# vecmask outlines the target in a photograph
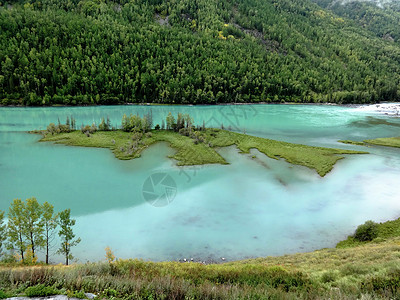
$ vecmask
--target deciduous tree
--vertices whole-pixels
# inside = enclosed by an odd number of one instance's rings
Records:
[[[54,213],[54,209],[53,205],[49,204],[48,202],[44,202],[42,206],[42,214],[44,242],[45,249],[46,255],[45,253],[46,258],[45,259],[47,265],[49,262],[49,254],[50,250],[52,247],[52,243],[54,240],[55,234],[55,230],[57,226],[57,217]]]
[[[24,234],[25,228],[24,226],[26,221],[24,213],[25,207],[25,203],[20,199],[14,199],[9,208],[7,229],[8,235],[8,244],[7,249],[14,250],[18,251],[21,256],[22,261],[24,261],[24,251],[26,250],[27,244],[26,239],[25,241]]]
[[[58,221],[61,228],[58,234],[61,239],[61,244],[59,250],[56,252],[65,256],[65,262],[67,266],[69,264],[69,260],[73,259],[71,251],[72,247],[77,245],[81,241],[80,237],[75,239],[75,235],[73,232],[72,228],[75,224],[76,221],[73,219],[71,219],[70,213],[70,209],[67,209],[59,213],[59,217]]]

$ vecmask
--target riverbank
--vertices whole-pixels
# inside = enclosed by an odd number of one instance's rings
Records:
[[[400,291],[398,254],[400,250],[400,237],[393,237],[379,242],[367,242],[361,245],[341,249],[333,248],[276,257],[269,257],[218,264],[205,265],[189,261],[185,263],[173,262],[147,262],[135,259],[122,260],[120,259],[94,263],[78,264],[66,267],[61,265],[46,266],[42,265],[28,266],[9,264],[0,264],[0,298],[29,295],[34,296],[43,296],[55,294],[62,294],[83,299],[87,293],[95,294],[97,299],[308,299],[393,299],[399,296]]]
[[[52,142],[72,146],[107,148],[111,150],[118,159],[126,160],[138,158],[145,149],[157,142],[166,142],[177,152],[169,158],[177,159],[177,165],[182,166],[210,164],[227,164],[226,160],[215,150],[219,148],[236,145],[242,153],[249,153],[250,149],[256,149],[273,159],[283,159],[292,164],[304,166],[316,170],[319,175],[323,177],[330,172],[338,160],[343,159],[345,154],[364,154],[368,152],[339,149],[316,147],[261,138],[220,129],[207,129],[203,131],[197,131],[194,139],[172,131],[164,130],[153,130],[145,134],[124,132],[120,130],[98,132],[87,135],[78,130],[67,133],[51,134],[46,135],[39,141],[44,142]],[[45,133],[41,131],[35,131],[31,133]]]
[[[126,105],[131,106],[137,105],[138,106],[213,106],[246,105],[291,105],[330,106],[335,106],[354,107],[354,108],[371,106],[371,107],[382,104],[387,104],[383,102],[372,104],[359,103],[349,104],[344,104],[329,102],[312,103],[302,102],[274,102],[238,103],[232,102],[230,103],[221,103],[187,104],[179,104],[167,103],[169,104],[161,103],[127,103],[104,105],[105,104],[98,105],[94,104],[82,105],[68,105],[60,104],[37,106],[29,106],[20,104],[4,105],[0,103],[0,107],[83,107],[106,106],[122,106]]]

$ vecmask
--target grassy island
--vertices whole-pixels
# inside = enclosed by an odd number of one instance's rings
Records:
[[[364,140],[365,141],[360,142],[348,140],[339,140],[339,142],[347,144],[358,145],[362,146],[375,145],[381,146],[392,147],[400,148],[400,137],[390,137],[386,138],[380,138]]]
[[[106,130],[98,130],[96,125],[82,127],[81,130],[69,130],[71,124],[63,125],[58,129],[52,123],[46,131],[38,131],[43,134],[42,142],[53,142],[73,146],[108,148],[112,151],[118,159],[127,160],[140,157],[141,153],[152,144],[159,142],[166,142],[177,152],[170,158],[177,159],[177,165],[227,164],[227,161],[215,150],[221,147],[236,145],[242,153],[249,153],[250,149],[256,149],[271,158],[276,159],[282,158],[290,163],[307,167],[316,170],[320,176],[324,176],[331,171],[336,162],[343,158],[343,154],[365,154],[366,152],[318,147],[290,143],[262,138],[221,129],[200,127],[194,127],[190,116],[178,114],[177,120],[169,114],[166,127],[157,125],[152,130],[150,116],[142,118],[138,116],[123,117],[122,129]],[[105,128],[104,119],[98,128]],[[142,127],[143,119],[146,123]]]
[[[383,146],[400,148],[400,137],[390,137],[388,138],[380,138],[368,140],[366,140],[363,142],[370,144]]]

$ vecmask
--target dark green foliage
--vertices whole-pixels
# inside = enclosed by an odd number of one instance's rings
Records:
[[[46,286],[43,284],[39,284],[35,286],[28,287],[25,291],[26,296],[31,297],[43,297],[47,296],[56,295],[60,293],[60,291],[52,287]]]
[[[12,296],[7,293],[2,289],[0,289],[0,299],[5,299],[10,297]]]
[[[362,290],[370,292],[372,291],[385,296],[386,298],[399,299],[392,296],[400,294],[400,274],[399,270],[395,270],[384,275],[370,277],[367,281],[362,284]]]
[[[84,0],[80,1],[59,1],[49,0],[26,2],[22,0],[9,6],[0,7],[0,104],[45,105],[87,105],[153,102],[158,103],[204,103],[209,104],[235,102],[316,102],[359,103],[398,99],[397,87],[400,81],[400,48],[353,23],[324,10],[309,1],[244,0],[240,1],[183,0],[177,1],[154,0],[126,1],[113,2]],[[168,20],[168,26],[157,23],[155,13]]]
[[[87,299],[87,297],[84,292],[85,291],[80,290],[80,291],[71,292],[67,293],[68,298],[74,298],[83,299]]]
[[[367,221],[363,224],[358,226],[353,237],[357,240],[362,242],[365,241],[370,241],[377,237],[378,235],[378,224],[370,220],[368,221]]]
[[[374,241],[376,243],[385,241],[387,239],[396,237],[400,237],[400,218],[395,220],[377,224],[375,225],[371,224],[371,225],[365,227],[364,224],[358,227],[362,228],[361,232],[367,228],[371,228],[372,236],[375,236]],[[366,242],[362,242],[354,237],[356,235],[352,235],[345,240],[338,243],[336,247],[339,248],[353,247]],[[376,237],[375,234],[375,227],[377,228],[376,233]]]
[[[398,25],[400,21],[400,5],[398,1],[376,1],[384,4],[378,5],[373,1],[349,1],[345,4],[341,2],[330,0],[313,0],[317,3],[322,6],[343,17],[354,20],[356,23],[372,32],[377,36],[389,42],[400,42],[400,29]]]

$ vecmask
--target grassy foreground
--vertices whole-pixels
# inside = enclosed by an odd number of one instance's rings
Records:
[[[376,145],[383,146],[400,148],[400,137],[389,137],[387,138],[380,138],[364,140],[365,141],[360,142],[348,140],[340,140],[339,142],[347,144],[359,145],[361,146]]]
[[[198,263],[161,262],[157,263],[138,260],[119,260],[112,262],[87,263],[70,266],[30,266],[0,265],[0,297],[20,295],[32,295],[67,294],[71,296],[79,296],[86,292],[97,294],[99,299],[398,299],[400,295],[400,238],[393,238],[379,244],[371,243],[343,249],[324,249],[314,252],[233,262],[222,264],[203,265]]]
[[[336,162],[343,158],[342,154],[363,154],[367,152],[338,149],[315,147],[272,140],[228,131],[220,129],[207,129],[204,131],[200,132],[201,142],[195,143],[193,139],[187,136],[182,135],[176,132],[164,130],[153,130],[145,134],[132,133],[124,132],[120,130],[112,131],[99,131],[88,136],[78,131],[73,131],[68,133],[50,134],[45,135],[40,141],[53,142],[73,146],[96,147],[111,149],[118,159],[133,159],[139,157],[143,151],[149,146],[157,142],[167,142],[176,152],[171,158],[176,159],[179,165],[227,164],[226,160],[214,150],[217,148],[235,145],[240,149],[242,153],[247,153],[253,148],[257,149],[269,157],[275,159],[283,158],[290,163],[307,167],[316,170],[320,176],[324,176],[331,171]]]

